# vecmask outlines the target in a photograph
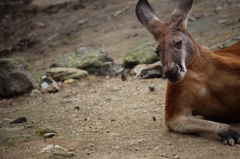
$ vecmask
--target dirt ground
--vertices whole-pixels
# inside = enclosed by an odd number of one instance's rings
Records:
[[[141,80],[128,76],[128,80],[123,82],[118,76],[110,78],[91,76],[86,79],[70,85],[63,85],[61,91],[55,94],[44,93],[36,97],[27,95],[17,98],[0,100],[0,158],[11,159],[29,158],[33,159],[52,158],[67,158],[62,156],[52,157],[50,153],[39,153],[42,149],[51,144],[60,146],[76,153],[75,158],[104,159],[116,158],[123,159],[148,158],[153,159],[159,158],[202,159],[217,159],[221,158],[234,159],[240,158],[239,145],[231,146],[223,145],[215,136],[207,134],[197,135],[183,135],[169,132],[164,123],[164,100],[166,81],[159,79]],[[121,63],[125,54],[129,51],[145,43],[153,40],[150,34],[140,25],[135,16],[134,10],[137,0],[122,1],[112,0],[90,0],[86,1],[76,0],[61,0],[55,1],[47,0],[33,0],[32,4],[0,5],[0,58],[16,56],[21,56],[28,60],[33,66],[38,71],[43,75],[54,59],[63,54],[84,46],[91,46],[103,48],[113,57],[116,63]],[[240,0],[196,0],[188,25],[196,39],[200,43],[208,47],[212,47],[235,36],[240,36]],[[160,18],[167,19],[175,7],[177,0],[150,0]],[[37,133],[47,128],[54,130],[57,134],[53,138],[45,139]],[[27,119],[27,123],[22,124],[10,125],[10,121],[24,115]],[[148,87],[151,83],[155,85],[156,91],[150,93]],[[233,127],[239,130],[240,124],[234,122]]]

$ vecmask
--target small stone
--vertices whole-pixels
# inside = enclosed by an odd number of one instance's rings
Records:
[[[42,90],[43,89],[47,89],[49,85],[47,82],[43,82],[41,85]]]
[[[79,20],[77,23],[80,25],[82,25],[88,22],[88,20],[86,19],[81,19],[83,20]]]
[[[56,81],[48,77],[44,76],[43,75],[42,80],[43,78],[41,86],[43,90],[44,89],[46,90],[50,93],[55,93],[59,91],[60,89],[60,88]]]
[[[220,24],[226,24],[227,22],[227,20],[223,19],[222,19],[217,22]]]
[[[113,120],[113,122],[117,120],[115,119],[111,119],[112,122]]]
[[[180,156],[178,155],[176,155],[172,158],[177,159],[179,159]]]
[[[47,133],[45,134],[44,135],[44,139],[49,138],[51,138],[55,136],[55,133]]]
[[[149,90],[150,92],[154,92],[155,91],[155,87],[154,84],[150,84],[149,86]]]
[[[59,91],[60,89],[57,83],[56,82],[51,84],[50,84],[47,89],[48,92],[51,93],[55,93]]]
[[[81,107],[77,106],[73,109],[76,110],[80,110],[80,108]]]
[[[84,118],[84,122],[85,121],[89,120],[89,118]]]
[[[126,81],[127,80],[127,76],[123,73],[122,72],[121,77],[122,81]]]
[[[41,94],[41,92],[37,89],[33,89],[30,95],[30,96],[35,97]]]
[[[33,125],[28,125],[27,128],[33,128],[35,126]]]
[[[49,84],[53,83],[53,80],[51,78],[44,76],[42,77],[42,81],[48,83]]]
[[[22,117],[18,118],[10,122],[10,124],[17,124],[27,122],[27,121],[26,117]]]
[[[63,81],[65,82],[63,83],[67,84],[71,84],[75,82],[75,80],[73,79],[68,79]]]
[[[230,146],[234,146],[235,142],[233,139],[229,139],[228,143]]]
[[[36,134],[43,136],[44,136],[44,134],[52,133],[56,134],[56,131],[49,128],[44,128],[42,129],[41,129],[37,131],[36,130]]]
[[[152,117],[153,121],[156,121],[156,117],[154,116]]]

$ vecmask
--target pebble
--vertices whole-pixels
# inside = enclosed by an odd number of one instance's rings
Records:
[[[42,90],[43,89],[47,89],[49,85],[47,82],[45,82],[41,83]]]
[[[37,89],[33,89],[31,92],[30,96],[35,97],[41,94],[41,92]]]
[[[63,81],[65,82],[63,83],[67,84],[71,84],[75,82],[75,80],[73,79],[68,79]]]
[[[150,84],[149,86],[149,90],[150,92],[154,92],[155,91],[155,87],[154,84]]]
[[[179,159],[180,156],[178,155],[176,155],[172,158],[175,159]]]
[[[81,107],[77,106],[73,109],[76,110],[80,110],[80,108]]]
[[[59,91],[60,89],[60,88],[56,82],[55,82],[51,84],[50,84],[47,89],[48,92],[51,93],[55,93]]]
[[[80,25],[87,23],[89,21],[86,19],[81,19],[83,20],[79,20],[77,23]]]
[[[26,117],[22,117],[18,118],[10,122],[10,124],[17,124],[27,122],[27,121]]]
[[[44,76],[42,77],[42,81],[41,85],[42,89],[44,89],[48,91],[50,93],[55,93],[59,91],[60,89],[60,88],[57,82],[54,80],[48,77]]]
[[[156,121],[156,117],[154,116],[152,117],[153,121]]]
[[[126,81],[127,80],[127,76],[123,73],[122,72],[121,77],[122,81]]]
[[[217,22],[220,24],[226,24],[227,22],[227,20],[223,19],[222,19]]]
[[[47,133],[45,134],[44,135],[44,139],[49,138],[51,138],[55,136],[55,133]]]
[[[33,128],[35,126],[33,125],[28,125],[27,128]]]

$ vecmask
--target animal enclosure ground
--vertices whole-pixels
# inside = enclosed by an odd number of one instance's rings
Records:
[[[95,159],[102,158],[117,158],[121,159],[130,158],[199,158],[208,159],[230,158],[235,159],[240,158],[239,144],[232,147],[223,145],[216,137],[208,134],[196,135],[183,135],[169,132],[164,123],[164,98],[166,81],[159,79],[142,80],[129,77],[127,81],[122,82],[119,77],[110,78],[90,76],[89,78],[70,85],[64,85],[60,92],[53,94],[45,93],[36,97],[25,96],[17,98],[0,100],[0,155],[2,159],[37,158],[48,158],[52,153],[38,153],[49,144],[58,145],[77,153],[75,158],[91,158]],[[60,55],[83,46],[91,46],[104,48],[117,63],[121,63],[125,54],[132,49],[152,40],[152,38],[136,19],[134,11],[136,1],[89,0],[83,2],[72,0],[67,3],[55,3],[56,1],[35,0],[32,5],[24,5],[1,11],[2,19],[0,28],[1,40],[0,46],[1,52],[1,57],[21,56],[25,58],[43,75],[54,59]],[[209,47],[213,46],[235,36],[240,36],[239,29],[239,14],[240,0],[225,1],[221,0],[207,1],[196,0],[193,9],[189,26],[195,37],[200,43]],[[156,10],[160,18],[167,19],[176,5],[176,1],[168,0],[152,0],[151,3]],[[53,129],[57,133],[53,138],[45,139],[37,133],[46,128]],[[10,121],[24,115],[27,119],[27,123],[23,124],[9,125]],[[149,92],[148,87],[152,83],[156,88],[156,92]],[[240,125],[236,123],[231,125],[239,131]],[[27,44],[21,45],[24,40]]]

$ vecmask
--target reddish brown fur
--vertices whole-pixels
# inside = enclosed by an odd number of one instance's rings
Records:
[[[214,53],[198,44],[194,39],[192,35],[187,29],[187,17],[193,3],[193,0],[181,0],[179,4],[172,14],[170,21],[168,23],[164,23],[159,20],[147,0],[139,0],[136,9],[136,14],[139,20],[153,35],[158,43],[156,52],[159,56],[163,66],[163,71],[166,78],[170,81],[167,85],[167,89],[165,101],[165,120],[166,124],[170,130],[180,133],[189,133],[212,132],[220,136],[223,142],[230,145],[234,145],[236,143],[240,144],[240,134],[231,128],[229,125],[216,122],[217,121],[240,121],[240,42],[223,50],[217,51]],[[206,119],[197,119],[195,115],[200,115]]]
[[[189,85],[191,83],[196,83],[203,86],[205,81],[194,80],[194,78],[191,78],[192,74],[196,73],[200,74],[203,70],[204,71],[203,73],[209,73],[205,69],[207,68],[216,67],[216,76],[217,74],[217,70],[223,70],[233,75],[234,76],[240,76],[240,57],[239,59],[240,53],[240,42],[237,43],[225,49],[217,51],[214,53],[202,47],[195,42],[198,45],[199,55],[193,59],[193,62],[187,66],[188,72],[186,76],[180,83],[173,84],[168,82],[167,89],[166,98],[165,105],[166,103],[165,112],[165,116],[166,124],[169,125],[168,123],[181,113],[184,110],[179,107],[179,94],[181,94],[185,88],[185,85]],[[230,122],[231,120],[231,115],[233,114],[229,114],[229,116],[225,116],[225,121],[229,119]],[[240,115],[238,119],[239,120],[240,119]],[[207,67],[205,66],[208,65]],[[205,74],[203,75],[206,76]],[[187,80],[192,80],[190,81]]]

